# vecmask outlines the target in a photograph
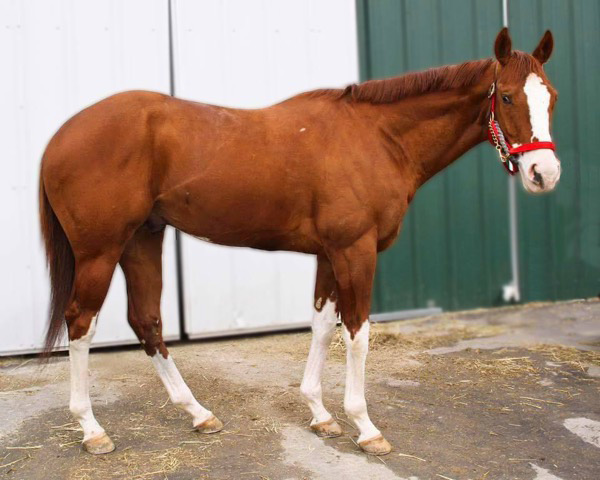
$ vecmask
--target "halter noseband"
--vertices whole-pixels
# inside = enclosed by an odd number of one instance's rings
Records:
[[[524,144],[514,148],[507,140],[497,120],[495,120],[496,86],[496,80],[489,89],[488,96],[491,100],[490,113],[488,124],[488,140],[497,149],[502,164],[510,175],[514,175],[519,171],[518,162],[513,155],[540,149],[550,149],[554,151],[556,148],[554,142],[533,142]]]

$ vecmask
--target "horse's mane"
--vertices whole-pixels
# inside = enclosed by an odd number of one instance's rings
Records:
[[[352,84],[343,89],[321,89],[308,92],[305,94],[312,97],[320,97],[324,96],[336,99],[346,98],[358,102],[367,102],[375,104],[390,103],[412,96],[472,86],[482,78],[489,67],[496,61],[491,58],[459,64],[439,67],[417,72],[408,73],[401,76],[378,80],[371,80],[358,84]],[[534,61],[532,57],[522,52],[513,51],[512,55],[518,65],[517,70],[532,70]]]

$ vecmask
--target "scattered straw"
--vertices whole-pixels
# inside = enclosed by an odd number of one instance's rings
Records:
[[[356,447],[360,449],[360,447],[356,441],[351,437],[348,437]]]
[[[398,456],[411,458],[416,459],[422,462],[426,462],[426,460],[420,457],[413,455],[402,453],[398,453]]]
[[[76,440],[74,441],[63,443],[59,443],[59,447],[62,448],[68,447],[76,444],[80,444],[81,442],[80,440]]]
[[[454,357],[453,360],[457,367],[477,371],[479,376],[495,376],[512,377],[538,373],[538,369],[534,365],[529,357],[525,356],[523,357],[511,357],[488,360],[472,358]]]
[[[539,409],[542,409],[542,407],[538,405],[533,404],[528,402],[521,402],[521,405],[524,405],[532,407]]]
[[[31,358],[21,363],[10,370],[10,374],[11,373],[23,366],[29,363],[35,359]]]
[[[336,411],[336,413],[335,415],[337,420],[343,423],[348,426],[354,430],[356,430],[355,426],[351,424],[347,421],[339,417],[339,416]]]
[[[523,399],[529,400],[546,403],[551,404],[559,405],[560,406],[564,406],[564,403],[550,400],[541,399],[530,397],[524,396],[519,397]]]
[[[587,372],[587,366],[584,364],[600,366],[600,352],[594,351],[587,351],[579,350],[575,348],[557,345],[552,345],[540,344],[530,348],[530,350],[540,353],[541,355],[558,364],[568,366],[572,368],[583,372]]]
[[[11,462],[6,464],[0,465],[0,468],[3,468],[11,466],[17,463],[30,458],[32,457],[28,454],[27,456],[23,457]]]
[[[35,446],[14,446],[4,447],[8,450],[21,450],[34,449],[38,449],[42,448],[42,445],[37,445]]]

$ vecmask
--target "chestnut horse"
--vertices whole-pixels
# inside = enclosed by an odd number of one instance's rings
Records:
[[[194,398],[178,371],[162,339],[160,306],[162,241],[166,224],[221,245],[302,252],[316,255],[318,264],[314,301],[313,335],[301,391],[312,413],[311,429],[321,437],[339,436],[342,430],[322,404],[321,373],[339,314],[348,355],[344,409],[359,431],[358,445],[367,453],[381,455],[392,449],[368,416],[364,393],[371,296],[377,255],[395,241],[409,204],[419,186],[488,136],[491,120],[495,120],[492,138],[509,170],[519,168],[524,187],[531,192],[552,191],[561,173],[550,136],[550,125],[556,94],[542,69],[553,48],[552,35],[547,31],[532,55],[512,50],[509,32],[504,28],[495,39],[495,57],[347,87],[304,93],[265,109],[239,110],[181,100],[156,93],[136,91],[117,94],[83,110],[65,123],[48,144],[41,165],[40,198],[41,225],[50,269],[52,296],[46,351],[50,351],[67,325],[71,371],[70,410],[83,429],[83,446],[89,453],[107,453],[115,446],[93,415],[89,396],[88,355],[97,317],[118,263],[127,281],[128,321],[154,364],[172,402],[189,412],[198,431],[213,434],[224,425]]]

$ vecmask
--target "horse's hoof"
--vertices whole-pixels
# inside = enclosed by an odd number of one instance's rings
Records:
[[[370,455],[382,456],[391,453],[392,448],[389,442],[380,434],[370,439],[360,442],[359,443],[360,448],[366,453]]]
[[[332,418],[330,420],[323,422],[318,423],[310,426],[311,430],[315,432],[318,437],[325,438],[330,438],[339,437],[343,433],[341,428],[339,424]]]
[[[94,455],[105,454],[109,453],[115,450],[115,445],[107,434],[104,432],[97,436],[87,440],[83,441],[83,449],[89,453]]]
[[[215,416],[213,415],[203,422],[195,426],[195,429],[201,433],[211,434],[216,433],[222,430],[224,426],[223,423]]]

